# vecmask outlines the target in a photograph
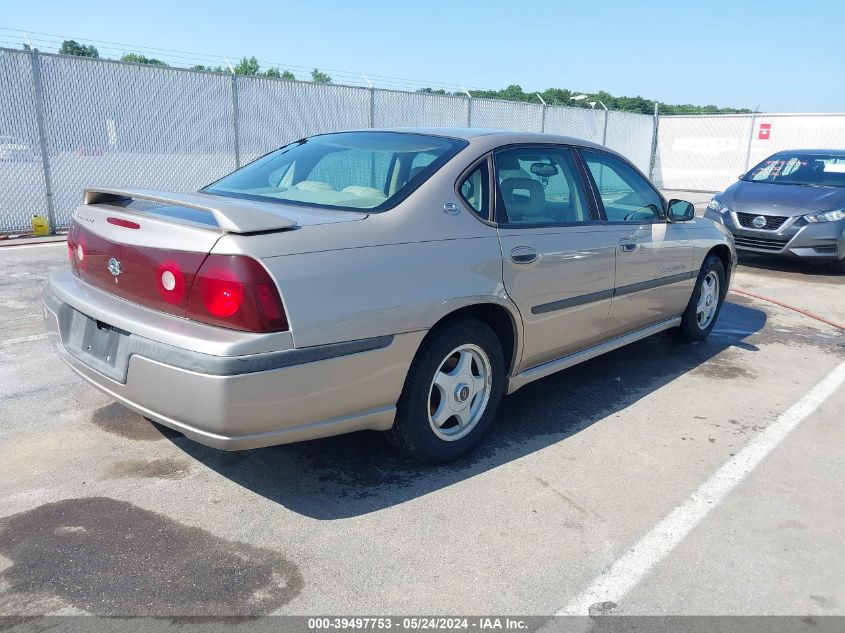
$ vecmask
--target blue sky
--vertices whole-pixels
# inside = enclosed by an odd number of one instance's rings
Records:
[[[0,27],[76,37],[79,41],[98,40],[229,56],[255,55],[261,62],[280,62],[286,66],[316,67],[495,89],[515,82],[528,91],[556,87],[652,98],[667,102],[747,107],[770,111],[845,111],[845,85],[841,49],[841,26],[845,18],[845,0],[789,1],[705,1],[691,2],[599,0],[413,1],[288,2],[281,0],[232,2],[157,0],[129,3],[94,0],[62,2],[4,0]],[[56,50],[43,35],[30,35],[38,48]],[[19,40],[21,35],[0,30],[0,44]],[[96,44],[104,56],[120,56],[118,50]],[[334,73],[336,83],[343,83],[341,74]]]

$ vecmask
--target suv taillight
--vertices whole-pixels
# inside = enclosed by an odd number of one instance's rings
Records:
[[[197,273],[192,286],[185,316],[190,319],[214,325],[252,332],[266,332],[287,331],[288,324],[282,301],[275,284],[267,271],[257,260],[241,255],[212,255],[207,256]]]

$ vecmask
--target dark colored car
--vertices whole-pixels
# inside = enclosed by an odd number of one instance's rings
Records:
[[[705,217],[724,224],[734,236],[736,247],[740,252],[782,256],[830,262],[835,271],[845,274],[845,150],[789,150],[776,153],[757,165],[726,190],[714,196],[706,208]]]

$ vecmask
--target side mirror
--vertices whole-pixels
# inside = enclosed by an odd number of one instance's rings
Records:
[[[684,200],[672,199],[669,203],[669,207],[668,218],[669,222],[681,222],[693,220],[695,217],[695,208],[693,204]]]

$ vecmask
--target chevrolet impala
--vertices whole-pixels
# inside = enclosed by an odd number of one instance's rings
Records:
[[[45,324],[61,358],[81,377],[126,407],[204,444],[230,451],[293,442],[366,429],[384,431],[393,444],[419,459],[435,463],[455,459],[474,447],[493,421],[501,398],[530,382],[658,332],[674,329],[689,342],[704,340],[716,323],[737,260],[733,240],[724,225],[696,216],[690,202],[668,200],[624,157],[602,146],[568,137],[476,129],[395,129],[331,133],[302,139],[269,153],[191,195],[136,189],[90,188],[75,212],[68,236],[69,269],[51,275],[44,297]]]

